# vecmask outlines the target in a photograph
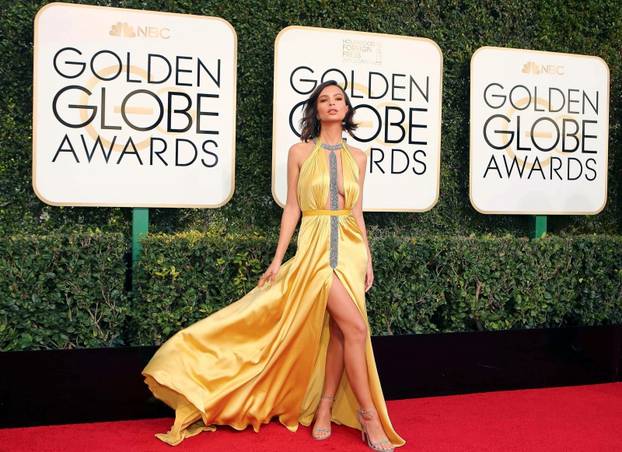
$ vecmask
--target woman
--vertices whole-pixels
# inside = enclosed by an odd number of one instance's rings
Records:
[[[350,132],[357,127],[352,120],[354,111],[347,95],[333,80],[318,86],[307,101],[302,122],[302,141],[290,147],[288,159],[288,195],[281,222],[280,234],[274,259],[253,290],[239,300],[179,332],[162,345],[142,372],[151,391],[176,411],[175,423],[168,433],[155,435],[172,446],[204,430],[215,430],[214,425],[229,425],[240,430],[251,424],[256,432],[275,415],[289,430],[296,431],[299,422],[307,426],[315,420],[312,435],[317,439],[329,438],[331,421],[361,430],[363,439],[374,450],[390,450],[405,443],[391,427],[379,381],[370,341],[364,296],[373,283],[372,261],[362,214],[362,198],[367,156],[362,151],[347,146],[342,138],[343,129]],[[282,260],[302,211],[302,217],[295,256],[283,264]],[[346,378],[341,378],[345,367]]]

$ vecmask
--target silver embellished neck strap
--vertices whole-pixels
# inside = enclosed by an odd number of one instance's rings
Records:
[[[333,144],[334,145],[323,143],[322,142],[321,147],[327,150],[334,151],[340,149],[342,145],[341,143]]]
[[[335,152],[335,149],[330,149],[329,157],[330,175],[329,191],[330,197],[330,209],[334,210],[338,209],[338,198],[337,175],[337,161]],[[337,266],[338,254],[338,227],[339,217],[334,215],[330,217],[330,264],[333,269]],[[337,148],[342,147],[340,143]]]

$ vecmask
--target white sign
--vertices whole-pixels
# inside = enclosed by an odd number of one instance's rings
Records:
[[[609,68],[600,57],[505,48],[484,47],[477,50],[471,60],[470,127],[470,199],[475,209],[484,214],[596,214],[604,208],[607,197],[607,174],[609,91]]]
[[[304,103],[316,86],[327,80],[336,80],[348,95],[356,111],[353,120],[360,125],[352,138],[348,136],[348,144],[363,150],[369,156],[363,201],[365,211],[425,211],[431,209],[437,201],[439,192],[442,69],[442,54],[439,47],[430,39],[350,31],[292,26],[282,30],[276,38],[275,51],[272,190],[274,199],[281,207],[285,204],[287,193],[287,153],[291,145],[299,141],[300,125]]]
[[[35,19],[33,121],[33,187],[40,200],[53,205],[163,207],[219,207],[231,198],[234,188],[236,68],[237,38],[231,24],[219,18],[114,8],[53,3],[41,8]]]

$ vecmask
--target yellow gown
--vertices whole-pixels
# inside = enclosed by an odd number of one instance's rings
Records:
[[[358,166],[346,144],[342,144],[342,178],[345,202],[342,210],[326,210],[329,191],[329,166],[327,154],[318,141],[312,152],[302,164],[297,185],[297,198],[303,214],[299,231],[295,256],[283,263],[271,286],[256,287],[236,302],[176,333],[159,348],[142,372],[146,383],[155,396],[175,410],[175,423],[168,432],[156,434],[157,438],[171,445],[177,445],[186,438],[208,430],[215,430],[215,425],[228,425],[241,431],[250,424],[255,431],[275,417],[291,431],[297,431],[298,424],[311,425],[323,389],[326,353],[329,337],[329,315],[326,309],[328,294],[334,277],[338,277],[367,324],[364,283],[367,264],[366,245],[351,210],[359,195]],[[406,442],[393,430],[380,385],[369,335],[366,342],[366,358],[372,398],[389,441],[398,447]],[[361,430],[356,414],[358,404],[344,372],[337,391],[332,411],[332,421]]]

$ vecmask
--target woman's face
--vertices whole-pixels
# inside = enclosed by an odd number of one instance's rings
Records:
[[[329,85],[322,90],[319,95],[317,101],[317,111],[318,119],[322,122],[326,122],[335,121],[342,122],[347,114],[348,110],[343,92],[338,86],[333,85]]]

